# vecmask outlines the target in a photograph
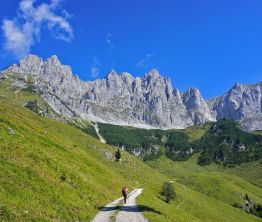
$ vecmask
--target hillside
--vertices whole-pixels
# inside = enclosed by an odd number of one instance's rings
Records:
[[[180,160],[187,160],[195,153],[200,153],[198,160],[198,164],[203,165],[207,165],[213,162],[229,166],[234,166],[252,161],[259,161],[262,157],[262,135],[259,134],[259,131],[253,133],[244,131],[237,122],[229,119],[221,119],[214,123],[207,123],[201,126],[196,126],[180,130],[162,130],[152,129],[148,130],[144,129],[106,124],[99,123],[100,132],[109,144],[122,147],[144,160],[150,160],[159,158],[161,155],[165,155],[169,158],[175,161]]]
[[[0,218],[5,221],[68,221],[72,220],[89,221],[94,215],[98,209],[109,200],[118,197],[119,192],[124,184],[128,184],[131,189],[137,186],[148,186],[149,184],[153,186],[152,190],[158,188],[159,182],[155,182],[153,177],[146,177],[143,172],[148,172],[147,175],[154,175],[158,177],[161,182],[167,179],[165,177],[152,170],[135,158],[130,155],[123,153],[123,161],[121,164],[114,162],[114,154],[115,148],[101,144],[98,140],[94,139],[76,128],[60,122],[42,117],[26,109],[9,102],[6,98],[1,97],[0,104],[0,125],[1,129],[0,139],[1,177],[0,181],[1,209]],[[126,174],[126,170],[131,173]]]
[[[89,221],[103,205],[119,197],[119,192],[124,184],[128,185],[130,190],[137,187],[144,187],[143,193],[138,199],[139,206],[146,218],[152,221],[219,221],[232,222],[262,221],[257,217],[246,213],[230,205],[236,202],[241,203],[243,195],[247,193],[253,200],[262,203],[261,189],[236,176],[229,179],[223,180],[227,187],[232,187],[226,196],[222,198],[224,190],[217,190],[214,196],[204,190],[207,189],[200,184],[192,186],[185,181],[180,180],[184,167],[178,168],[178,174],[172,175],[149,167],[132,155],[122,150],[122,163],[114,162],[114,153],[117,148],[100,143],[97,139],[76,128],[65,123],[50,119],[21,106],[26,105],[31,98],[40,99],[35,93],[30,91],[19,91],[3,86],[1,81],[0,88],[0,184],[0,217],[2,221]],[[174,184],[177,194],[177,199],[170,204],[166,204],[159,196],[159,192],[164,181],[174,180]],[[213,188],[216,180],[209,180],[205,183]],[[170,160],[164,160],[165,163],[175,163]],[[214,172],[214,178],[220,173]]]
[[[233,166],[237,164],[241,164],[247,162],[260,160],[262,157],[262,136],[258,134],[253,133],[249,133],[240,128],[237,122],[227,119],[223,119],[212,124],[207,133],[199,140],[194,143],[193,144],[195,150],[200,150],[201,154],[198,160],[198,164],[205,165],[212,163],[210,162],[215,162],[225,164],[223,165]]]
[[[7,76],[9,77],[0,76],[0,95],[18,105],[25,107],[41,116],[43,116],[57,120],[61,122],[65,122],[78,128],[92,136],[98,138],[96,133],[94,127],[89,121],[85,121],[77,118],[68,118],[66,115],[60,114],[52,107],[37,93],[35,88],[32,84],[32,80],[29,76],[29,79],[19,78],[17,74],[13,73]],[[20,85],[16,82],[22,81]]]
[[[223,167],[222,165],[213,164],[206,166],[198,166],[197,161],[198,155],[194,155],[189,161],[173,161],[164,156],[158,159],[147,161],[148,165],[176,181],[178,181],[186,187],[214,199],[233,206],[237,204],[243,204],[243,192],[246,192],[252,201],[257,204],[261,204],[262,192],[262,177],[261,162],[253,162],[245,164],[232,168]]]

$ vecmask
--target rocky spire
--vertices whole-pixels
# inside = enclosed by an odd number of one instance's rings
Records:
[[[29,54],[29,55],[20,60],[18,65],[16,64],[13,65],[6,70],[5,71],[9,72],[24,73],[28,73],[36,75],[39,75],[41,71],[41,69],[43,65],[43,60],[37,56],[35,55]]]
[[[118,76],[115,70],[113,69],[111,69],[106,76],[106,78],[107,80],[115,78],[117,76]]]
[[[200,91],[196,88],[190,88],[182,95],[184,106],[185,104],[188,113],[195,125],[196,124],[201,124],[204,122],[210,121],[214,121],[215,119],[213,116],[211,111],[208,105],[201,95]]]

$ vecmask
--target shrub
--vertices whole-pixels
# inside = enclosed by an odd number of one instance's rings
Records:
[[[117,160],[118,162],[121,158],[121,153],[119,147],[118,149],[115,153],[116,162]]]
[[[63,182],[67,181],[66,180],[66,178],[65,174],[63,174],[60,176],[60,180]]]
[[[32,100],[34,101],[28,101],[28,103],[24,106],[27,108],[36,113],[38,113],[39,109],[38,108],[37,100]]]
[[[165,200],[168,204],[170,201],[175,199],[176,195],[174,187],[172,183],[170,182],[165,182],[163,185],[162,189],[160,193],[165,199]]]

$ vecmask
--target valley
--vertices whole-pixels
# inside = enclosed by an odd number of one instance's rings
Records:
[[[176,1],[149,1],[133,0],[129,1],[35,0],[1,0],[0,18],[0,222],[262,222],[262,37],[262,1]]]
[[[163,146],[161,155],[143,162],[138,158],[121,149],[122,159],[121,163],[115,162],[114,155],[117,147],[101,143],[96,136],[90,136],[94,130],[84,130],[89,124],[72,121],[67,122],[63,116],[55,116],[56,121],[45,114],[36,113],[28,108],[24,107],[29,101],[36,100],[40,107],[48,106],[43,99],[32,90],[21,90],[17,92],[15,87],[5,80],[0,82],[0,159],[1,163],[0,190],[0,217],[2,221],[90,221],[98,213],[100,208],[118,197],[123,184],[128,184],[130,189],[143,188],[143,193],[137,199],[138,206],[145,218],[151,221],[231,221],[262,221],[259,217],[247,213],[233,206],[235,204],[242,204],[244,195],[248,194],[251,200],[257,203],[262,203],[261,172],[261,166],[259,160],[249,162],[230,168],[213,163],[206,166],[201,166],[197,164],[198,153],[192,154],[187,161],[174,161],[166,157]],[[159,194],[162,184],[166,181],[172,181],[178,197],[168,205]],[[210,125],[210,123],[199,128],[187,128],[189,141],[194,141],[205,134]],[[103,133],[104,129],[98,124],[101,135],[108,139]],[[143,137],[142,129],[135,129]],[[132,142],[143,141],[143,139],[136,139]],[[50,107],[48,112],[53,115]],[[132,138],[138,138],[134,133]],[[90,123],[90,129],[94,129]],[[152,137],[148,134],[147,139]],[[150,133],[147,129],[143,131]]]

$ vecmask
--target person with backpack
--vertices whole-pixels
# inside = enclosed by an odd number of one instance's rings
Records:
[[[122,190],[122,194],[124,198],[124,203],[126,203],[128,191],[128,189],[125,185]]]

